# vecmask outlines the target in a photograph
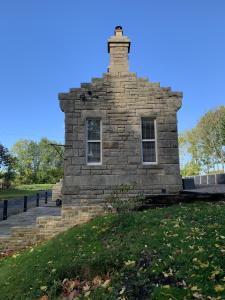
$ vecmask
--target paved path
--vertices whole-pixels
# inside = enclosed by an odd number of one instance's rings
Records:
[[[23,212],[24,201],[24,197],[20,197],[22,198],[17,198],[8,200],[8,204],[7,215],[9,216],[21,213]],[[36,201],[37,197],[36,195],[32,195],[27,197],[27,208],[29,209],[33,207],[36,207]],[[39,191],[39,200],[40,206],[43,206],[45,203],[45,191]],[[3,218],[3,202],[4,201],[0,200],[0,222]],[[52,192],[50,191],[48,191],[48,202],[51,202],[51,198]]]
[[[42,216],[49,215],[53,216],[57,216],[61,214],[61,208],[55,206],[55,203],[49,203],[49,204],[29,209],[27,212],[24,212],[8,217],[8,219],[0,222],[0,236],[4,235],[9,235],[13,226],[35,226],[36,222],[36,218]]]
[[[203,193],[225,193],[225,184],[218,184],[216,185],[198,185],[195,190],[194,188],[188,191],[193,191]]]

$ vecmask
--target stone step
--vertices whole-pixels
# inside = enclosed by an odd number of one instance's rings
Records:
[[[47,240],[52,238],[58,234],[65,231],[70,228],[76,225],[85,223],[87,222],[96,216],[104,214],[105,212],[102,206],[97,205],[93,206],[74,206],[62,208],[62,212],[60,216],[45,216],[37,217],[35,225],[29,226],[16,226],[12,227],[11,231],[11,235],[0,236],[0,251],[9,250],[19,250],[38,243],[42,241]]]
[[[45,225],[45,224],[50,222],[51,221],[60,221],[62,218],[62,216],[44,216],[40,217],[37,217],[36,222],[36,224],[41,225]]]
[[[30,236],[35,235],[39,233],[39,229],[35,227],[28,226],[26,227],[19,226],[17,227],[12,227],[11,237],[17,237]]]

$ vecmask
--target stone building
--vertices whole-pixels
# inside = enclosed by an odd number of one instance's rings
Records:
[[[117,185],[125,183],[136,183],[134,193],[143,192],[144,194],[175,193],[179,192],[182,188],[179,165],[177,123],[177,111],[181,106],[182,93],[173,91],[168,87],[164,88],[158,83],[149,82],[146,78],[138,78],[136,74],[129,71],[128,56],[131,44],[129,38],[123,35],[122,27],[117,26],[113,35],[108,41],[108,50],[110,58],[110,65],[107,72],[103,74],[103,78],[93,78],[90,83],[82,83],[79,88],[73,88],[67,93],[60,93],[59,97],[61,110],[65,113],[65,158],[63,188],[63,205],[101,202]]]

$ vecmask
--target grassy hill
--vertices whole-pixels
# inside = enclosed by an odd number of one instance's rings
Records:
[[[50,299],[62,299],[62,282],[66,277],[74,281],[64,281],[64,292],[70,289],[82,299],[154,299],[210,299],[225,299],[225,204],[196,203],[198,204],[180,205],[141,212],[135,212],[124,218],[114,215],[99,217],[85,225],[75,227],[51,240],[39,246],[0,261],[0,299],[22,299],[38,299],[44,295],[48,295]]]
[[[45,190],[51,190],[53,185],[54,184],[32,184],[28,185],[21,185],[5,190],[0,190],[0,200],[3,199],[8,199],[23,198],[23,196],[30,196],[35,195],[38,191]]]

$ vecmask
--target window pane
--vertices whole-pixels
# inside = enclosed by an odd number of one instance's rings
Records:
[[[155,139],[155,137],[154,122],[155,121],[149,118],[143,118],[142,121],[142,139]]]
[[[143,162],[156,162],[155,144],[155,142],[142,142],[143,154]]]
[[[91,120],[87,120],[88,137],[88,140],[100,140],[100,120],[94,119],[89,119]]]
[[[88,142],[88,153],[87,157],[88,163],[92,163],[101,162],[100,144],[100,142]]]

